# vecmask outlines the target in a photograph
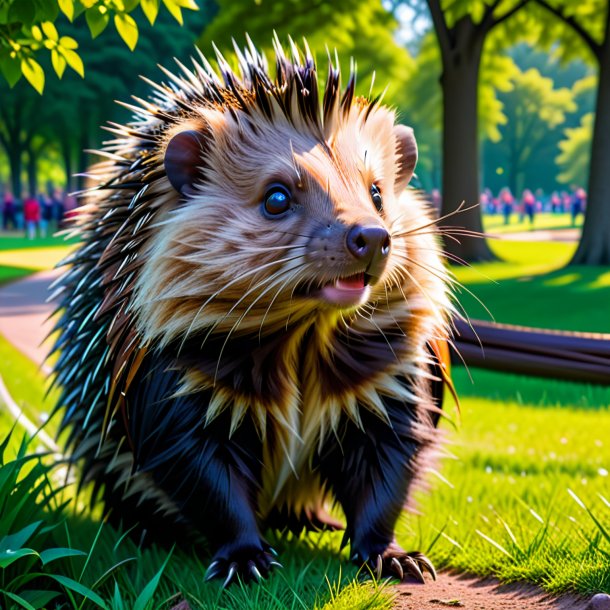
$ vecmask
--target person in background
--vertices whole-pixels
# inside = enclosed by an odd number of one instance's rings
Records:
[[[504,217],[504,225],[510,225],[511,216],[513,211],[514,202],[514,198],[509,188],[505,187],[501,189],[499,196],[500,204],[502,207],[502,213]]]
[[[584,214],[586,207],[586,198],[587,200],[586,192],[581,186],[575,189],[572,197],[571,212],[572,222],[572,226],[575,226],[579,215]]]
[[[33,240],[36,236],[36,232],[41,219],[41,213],[39,201],[37,199],[33,194],[30,194],[28,198],[24,201],[23,211],[26,228],[26,234],[28,239]]]
[[[14,198],[10,189],[7,189],[2,199],[2,230],[6,231],[10,228],[15,229],[17,228],[17,224],[15,212],[16,212]]]
[[[40,237],[46,237],[50,226],[52,222],[53,218],[53,208],[51,200],[48,196],[43,193],[41,193],[38,198],[39,203],[40,207]]]
[[[55,223],[55,229],[58,230],[63,227],[64,203],[62,191],[58,188],[56,188],[52,191],[51,198],[52,205],[53,211],[53,216]]]
[[[572,202],[572,198],[570,194],[566,191],[562,191],[561,195],[562,201],[562,207],[561,211],[566,212],[571,211]]]
[[[522,206],[522,214],[524,218],[526,215],[529,221],[530,227],[533,227],[536,210],[537,201],[534,195],[530,189],[524,189],[521,202]]]
[[[550,201],[551,211],[554,214],[558,214],[562,212],[562,201],[560,195],[554,190],[550,197]]]

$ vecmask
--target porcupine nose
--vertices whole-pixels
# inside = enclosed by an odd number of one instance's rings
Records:
[[[386,258],[390,250],[390,236],[388,232],[385,228],[376,225],[370,226],[364,226],[357,224],[350,228],[346,237],[346,245],[351,254],[357,259],[367,265],[367,268],[374,267]]]

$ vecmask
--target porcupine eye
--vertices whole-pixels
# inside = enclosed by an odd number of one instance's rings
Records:
[[[371,198],[378,212],[382,212],[382,198],[381,193],[377,185],[373,184],[370,189]]]
[[[283,185],[279,184],[274,184],[267,189],[264,198],[263,205],[265,213],[270,216],[278,216],[284,213],[290,209],[291,199],[290,191]]]

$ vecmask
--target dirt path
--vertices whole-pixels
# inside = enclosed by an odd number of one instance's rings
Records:
[[[566,229],[536,229],[529,231],[509,232],[503,233],[498,237],[503,240],[522,241],[553,242],[551,241],[564,242],[578,242],[582,231],[578,228],[568,228]],[[494,233],[492,230],[490,234]]]
[[[493,579],[479,580],[440,572],[437,582],[428,581],[426,585],[410,584],[397,585],[396,610],[441,610],[445,608],[464,608],[468,610],[491,610],[543,608],[561,610],[586,610],[588,601],[572,596],[564,596],[558,599],[550,597],[538,588],[527,585],[502,585]],[[44,271],[0,288],[0,334],[34,362],[42,366],[49,346],[42,343],[52,326],[47,319],[54,309],[52,304],[45,302],[49,295],[48,287],[58,275],[58,271]]]
[[[538,609],[571,610],[587,610],[589,601],[572,595],[557,598],[549,595],[537,587],[521,583],[502,586],[496,579],[478,579],[461,575],[455,575],[447,573],[439,573],[437,582],[429,581],[424,585],[410,583],[397,586],[396,610],[441,610],[449,608],[463,608],[467,610],[501,610],[516,609],[523,610]]]

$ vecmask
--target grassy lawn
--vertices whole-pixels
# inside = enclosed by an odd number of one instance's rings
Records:
[[[438,566],[484,575],[493,574],[507,580],[527,579],[553,591],[610,592],[610,462],[610,388],[508,375],[474,369],[469,373],[457,366],[453,374],[461,401],[461,416],[449,407],[446,412],[456,425],[444,421],[447,455],[429,475],[431,493],[416,494],[421,515],[401,517],[397,538],[406,548],[426,551]],[[163,570],[152,607],[161,607],[164,600],[186,597],[193,608],[258,609],[314,609],[389,608],[391,593],[358,581],[345,552],[339,555],[340,534],[321,534],[275,541],[285,567],[260,587],[233,588],[221,594],[217,585],[202,582],[208,558],[175,550]],[[607,312],[610,301],[610,269],[575,269],[556,271],[569,257],[574,245],[509,242],[494,242],[493,247],[505,261],[454,270],[459,280],[485,302],[497,320],[541,326],[610,332]],[[168,552],[154,547],[142,551],[99,522],[99,515],[86,509],[85,496],[70,505],[67,526],[54,532],[54,544],[86,550],[89,559],[76,557],[52,563],[53,569],[96,591],[112,608],[119,608],[118,594],[130,609],[167,560]],[[35,366],[17,354],[11,346],[0,340],[0,370],[10,390],[34,420],[42,404],[43,382]],[[473,298],[462,295],[461,299],[472,317],[483,317],[483,311]],[[11,421],[0,417],[0,430],[6,430]]]
[[[505,225],[503,215],[497,215],[483,214],[483,222],[485,231],[492,234],[501,234],[519,232],[534,230],[546,230],[569,229],[573,227],[570,213],[560,214],[545,213],[536,214],[533,226],[526,217],[522,221],[516,213],[512,215],[510,224]],[[578,217],[575,227],[582,228],[583,219],[582,215]]]
[[[75,240],[67,241],[62,238],[57,237],[37,238],[33,240],[27,240],[22,234],[8,233],[0,233],[0,285],[26,276],[34,272],[54,267],[67,255]]]

